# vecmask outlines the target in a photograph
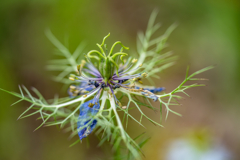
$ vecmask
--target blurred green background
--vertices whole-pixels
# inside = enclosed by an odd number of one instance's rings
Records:
[[[173,108],[184,116],[180,117],[171,114],[166,122],[162,122],[165,128],[159,128],[146,121],[147,129],[142,129],[135,123],[131,123],[129,129],[130,134],[135,135],[145,131],[147,135],[153,137],[144,147],[145,159],[152,160],[165,159],[168,144],[175,139],[190,137],[199,140],[201,144],[210,143],[215,143],[224,145],[236,159],[240,159],[240,129],[239,125],[240,115],[240,30],[240,0],[234,0],[142,0],[123,0],[119,1],[107,0],[100,1],[94,0],[1,0],[0,5],[0,88],[13,91],[18,91],[18,85],[23,84],[27,87],[35,86],[47,98],[52,98],[56,94],[67,97],[67,93],[61,91],[62,85],[51,80],[52,73],[47,71],[45,66],[53,56],[54,47],[46,37],[44,33],[46,28],[50,28],[55,36],[63,43],[68,38],[68,46],[72,52],[83,40],[87,44],[86,51],[96,48],[95,44],[100,43],[103,37],[110,32],[109,44],[120,39],[126,45],[130,47],[130,53],[134,53],[137,32],[146,29],[149,16],[156,7],[159,11],[157,21],[163,23],[158,35],[162,34],[170,25],[176,22],[180,24],[170,37],[168,42],[169,46],[168,50],[172,50],[178,57],[177,64],[161,73],[161,79],[157,85],[166,87],[167,91],[171,91],[183,80],[187,66],[190,65],[190,73],[210,65],[215,65],[214,69],[200,75],[200,77],[207,78],[206,87],[192,89],[187,92],[192,96],[181,101],[182,106]],[[68,139],[69,134],[55,127],[43,127],[35,132],[32,131],[42,122],[36,120],[37,116],[16,121],[17,117],[26,109],[28,103],[22,103],[12,107],[10,106],[17,98],[1,91],[0,96],[0,160],[51,160],[55,159],[62,160],[69,159],[73,160],[82,159],[92,160],[99,159],[108,159],[111,155],[108,148],[96,148],[98,142],[93,133],[90,137],[90,147],[84,142],[69,148],[69,146],[77,137],[73,140]],[[148,113],[157,119],[159,115],[148,111]]]

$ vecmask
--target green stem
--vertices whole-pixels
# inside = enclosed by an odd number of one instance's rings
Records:
[[[114,112],[116,120],[117,120],[118,126],[120,130],[122,137],[123,141],[127,144],[126,134],[125,133],[122,123],[118,114],[116,110],[116,105],[114,99],[112,95],[109,95],[110,102],[111,106],[111,108]]]

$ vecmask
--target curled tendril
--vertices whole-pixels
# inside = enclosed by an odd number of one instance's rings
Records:
[[[102,50],[102,46],[97,43],[97,45],[101,51],[104,57],[106,57],[106,55],[103,49]]]
[[[123,64],[124,62],[123,57],[126,55],[122,55],[121,54],[120,59],[122,62]]]
[[[119,55],[123,56],[121,55],[126,56],[129,54],[122,52],[118,52],[111,56],[112,60],[113,59],[117,58],[115,57]]]
[[[109,53],[109,55],[110,57],[112,53],[113,51],[113,50],[117,44],[120,44],[122,47],[123,48],[127,50],[129,50],[129,47],[124,46],[120,41],[118,41],[113,44]],[[121,50],[122,50],[122,49],[121,48]]]
[[[102,55],[103,54],[96,50],[92,50],[88,52],[87,55],[89,58],[95,58],[93,59],[99,60],[99,57],[97,56],[93,56],[90,54],[96,53],[101,57],[105,59],[105,57],[106,56]]]
[[[105,43],[106,37],[107,39],[110,35],[110,33],[108,33],[108,35],[104,37],[102,42],[101,45],[102,47]]]

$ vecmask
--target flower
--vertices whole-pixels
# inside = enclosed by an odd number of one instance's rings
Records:
[[[109,35],[104,38],[102,45],[97,44],[101,51],[101,52],[95,50],[88,52],[86,57],[87,61],[82,60],[81,64],[77,66],[77,75],[70,75],[69,79],[76,82],[80,82],[79,86],[70,85],[68,92],[70,97],[82,96],[85,97],[93,93],[96,93],[94,98],[82,104],[80,108],[80,112],[77,124],[78,129],[78,133],[81,140],[89,135],[93,130],[97,123],[97,120],[93,117],[98,113],[99,107],[100,109],[99,99],[103,90],[109,90],[109,94],[113,96],[116,105],[122,106],[120,101],[117,98],[115,94],[115,90],[119,89],[123,89],[127,92],[131,93],[132,92],[137,93],[151,99],[156,102],[158,98],[154,93],[160,92],[164,90],[164,87],[156,88],[145,88],[141,86],[137,86],[136,84],[142,84],[142,78],[148,77],[145,72],[133,73],[137,71],[141,68],[142,64],[136,66],[137,59],[128,59],[128,61],[123,62],[122,57],[128,55],[121,50],[113,55],[113,50],[116,44],[121,44],[123,48],[128,49],[128,48],[122,45],[119,41],[114,44],[111,49],[107,56],[103,49],[104,41]],[[90,58],[95,59],[100,62],[99,65],[94,65]],[[117,64],[116,59],[118,55],[123,63]],[[92,53],[97,53],[97,56],[93,56]]]
[[[110,34],[103,38],[102,44],[97,44],[101,52],[93,50],[86,54],[86,59],[81,61],[80,66],[79,64],[83,47],[81,44],[72,54],[48,29],[46,32],[47,37],[57,48],[65,59],[56,59],[52,61],[48,67],[51,70],[60,72],[55,80],[69,85],[69,81],[64,78],[77,69],[78,75],[71,74],[69,79],[77,83],[70,86],[68,90],[69,97],[59,99],[56,95],[53,100],[46,100],[36,88],[31,89],[37,96],[35,98],[25,86],[19,86],[20,93],[10,92],[0,88],[3,91],[11,94],[19,98],[12,106],[22,101],[26,101],[32,104],[20,115],[18,119],[40,114],[40,118],[43,122],[35,129],[37,130],[43,125],[47,126],[58,125],[61,127],[67,126],[66,131],[72,131],[71,136],[79,135],[80,140],[86,137],[97,128],[96,135],[101,136],[99,144],[102,145],[105,141],[109,141],[113,146],[113,150],[118,150],[121,143],[123,143],[129,153],[126,157],[131,157],[131,155],[136,159],[141,159],[140,155],[142,144],[146,142],[148,138],[139,144],[135,141],[143,134],[134,139],[129,136],[125,129],[128,125],[128,119],[132,120],[144,127],[142,123],[143,117],[152,123],[162,127],[161,124],[145,114],[141,107],[144,106],[154,111],[158,110],[146,98],[152,99],[154,101],[159,101],[160,105],[159,111],[162,119],[162,108],[166,107],[166,114],[165,119],[167,119],[169,113],[180,114],[172,110],[171,106],[179,105],[178,100],[182,97],[177,94],[182,93],[187,95],[186,90],[190,88],[205,85],[196,83],[188,85],[184,84],[189,81],[204,80],[200,78],[193,77],[214,67],[210,66],[188,75],[189,67],[187,70],[185,78],[180,85],[170,92],[159,95],[155,94],[165,89],[163,88],[147,87],[142,85],[142,78],[147,77],[150,82],[152,77],[159,78],[158,74],[163,70],[173,65],[175,59],[170,52],[163,53],[166,46],[166,40],[177,25],[170,26],[164,34],[154,39],[153,35],[159,27],[159,24],[155,24],[155,19],[158,12],[154,11],[151,16],[145,33],[139,32],[137,40],[137,48],[138,59],[131,59],[123,60],[123,58],[129,54],[123,52],[123,49],[128,50],[120,41],[115,42],[109,51],[104,41]],[[128,110],[136,109],[141,115],[139,119],[134,117]],[[114,49],[117,44],[122,46],[119,52],[113,53]],[[122,106],[120,102],[123,96],[127,99],[126,105]],[[135,96],[145,97],[148,103],[142,102]],[[121,97],[117,98],[116,92],[122,93]],[[120,110],[124,115],[120,119],[119,112]],[[30,113],[27,112],[33,109],[36,111]],[[76,114],[80,109],[80,115]],[[133,107],[129,108],[132,103]]]

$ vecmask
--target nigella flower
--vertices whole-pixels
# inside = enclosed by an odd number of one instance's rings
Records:
[[[55,125],[66,126],[66,131],[72,131],[71,138],[78,133],[80,140],[86,137],[96,129],[96,134],[100,139],[99,146],[108,141],[112,144],[113,150],[117,150],[121,148],[126,148],[128,153],[127,158],[132,156],[136,159],[140,159],[141,146],[149,139],[142,141],[138,145],[137,140],[142,134],[133,139],[128,134],[125,129],[128,127],[128,119],[132,120],[144,127],[142,122],[143,118],[158,126],[162,126],[159,122],[155,121],[143,112],[142,107],[146,107],[155,111],[157,110],[148,99],[155,101],[159,101],[160,105],[159,111],[162,119],[162,108],[165,107],[166,111],[165,120],[170,112],[179,115],[177,112],[173,111],[171,107],[179,105],[178,100],[182,97],[177,94],[182,93],[188,95],[185,90],[190,88],[204,85],[198,83],[187,85],[184,84],[189,81],[204,80],[193,77],[214,67],[211,66],[207,67],[188,76],[188,70],[182,83],[169,93],[155,95],[165,89],[163,87],[147,87],[143,85],[142,79],[147,77],[150,82],[152,77],[158,78],[158,74],[163,70],[173,65],[174,58],[170,52],[163,53],[163,50],[166,46],[166,41],[168,36],[174,29],[176,25],[170,26],[163,36],[152,38],[155,31],[159,28],[159,24],[154,23],[157,13],[155,10],[150,18],[146,33],[140,32],[137,39],[137,48],[138,60],[130,58],[122,60],[128,54],[123,52],[123,49],[129,50],[122,43],[118,41],[114,43],[110,50],[108,50],[105,41],[109,34],[104,38],[101,44],[96,44],[101,51],[93,50],[86,54],[86,59],[81,61],[80,66],[79,64],[83,48],[81,45],[72,53],[47,29],[46,34],[50,40],[58,49],[60,53],[66,59],[57,59],[52,61],[48,67],[51,70],[60,72],[54,80],[68,84],[70,82],[64,78],[77,69],[77,75],[71,74],[69,79],[76,83],[70,86],[68,90],[69,97],[59,99],[56,97],[52,100],[46,100],[36,88],[31,89],[37,97],[34,97],[28,89],[24,86],[19,86],[20,94],[15,92],[10,92],[0,88],[1,90],[20,98],[14,105],[22,101],[30,102],[31,104],[18,118],[23,118],[39,114],[42,121],[41,125],[37,129],[44,125],[49,126]],[[129,111],[135,109],[140,115],[139,119],[133,116]],[[122,46],[119,52],[114,53],[114,49],[117,44]],[[143,97],[147,101],[142,102],[137,96]],[[118,112],[122,112],[124,114],[121,118]],[[123,96],[125,100],[123,105],[121,104]],[[118,93],[123,94],[118,98]],[[28,113],[33,108],[34,112]],[[123,143],[125,147],[119,147]],[[80,110],[79,115],[76,113]]]
[[[87,97],[89,94],[96,93],[94,98],[82,104],[80,108],[80,112],[77,125],[78,129],[78,133],[81,140],[89,135],[93,130],[97,123],[97,120],[93,118],[98,113],[99,107],[100,109],[99,99],[103,90],[109,90],[109,92],[113,97],[116,105],[122,106],[121,102],[117,98],[115,94],[115,90],[122,89],[129,93],[134,92],[151,99],[156,102],[158,98],[154,93],[160,92],[165,89],[163,87],[157,88],[146,88],[135,85],[139,83],[142,84],[142,79],[148,75],[143,72],[138,73],[134,73],[141,68],[142,64],[135,66],[137,59],[130,59],[125,63],[121,58],[127,54],[122,52],[123,49],[129,49],[120,43],[122,42],[116,42],[111,49],[108,55],[104,52],[102,47],[107,36],[106,36],[103,41],[102,45],[98,45],[98,46],[102,52],[94,50],[89,52],[86,57],[88,61],[82,60],[81,64],[77,66],[77,71],[78,75],[70,75],[69,79],[81,84],[78,86],[70,85],[68,92],[70,97],[74,97],[79,96]],[[115,44],[121,44],[122,46],[123,47],[120,51],[114,54],[112,53],[114,48]],[[100,64],[95,66],[89,58],[93,58],[101,62]],[[116,56],[120,56],[122,63],[119,65],[115,62]],[[92,56],[92,54],[97,52],[98,56]]]

